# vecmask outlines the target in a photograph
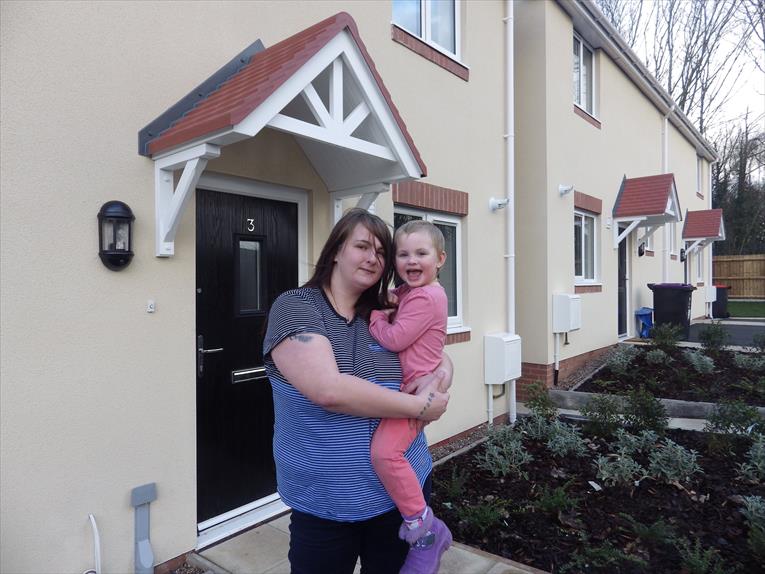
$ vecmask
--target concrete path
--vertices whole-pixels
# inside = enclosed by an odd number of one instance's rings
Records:
[[[189,557],[189,562],[198,567],[216,574],[289,574],[289,563],[287,557],[289,545],[289,514],[248,531],[211,548],[202,551]],[[525,566],[497,556],[477,550],[456,542],[444,555],[439,574],[544,574],[543,571]],[[357,565],[356,574],[361,570]]]

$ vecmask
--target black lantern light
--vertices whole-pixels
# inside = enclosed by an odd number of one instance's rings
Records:
[[[135,218],[129,206],[120,201],[109,201],[102,206],[98,214],[99,228],[99,256],[106,267],[118,272],[128,266],[133,257],[132,244],[132,223]]]

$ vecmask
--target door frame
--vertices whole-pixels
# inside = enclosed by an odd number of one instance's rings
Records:
[[[309,279],[308,249],[308,190],[234,176],[212,173],[203,173],[195,187],[218,192],[254,197],[297,204],[298,216],[298,284],[304,284]],[[287,512],[289,508],[281,500],[277,492],[197,524],[197,542],[196,549],[200,550],[258,524]]]
[[[632,237],[633,233],[630,233],[623,239],[625,250],[625,333],[618,333],[618,300],[617,303],[617,337],[620,342],[631,337],[631,333],[634,328],[634,318],[631,322],[633,304],[632,300],[631,283],[631,267],[633,242]],[[618,293],[619,255],[617,247],[617,291]],[[620,224],[617,222],[617,229]]]

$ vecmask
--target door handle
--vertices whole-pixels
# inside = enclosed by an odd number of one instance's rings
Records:
[[[202,377],[204,373],[204,358],[205,354],[208,354],[222,352],[225,348],[204,349],[204,339],[203,335],[198,335],[197,342],[197,355],[198,377]]]

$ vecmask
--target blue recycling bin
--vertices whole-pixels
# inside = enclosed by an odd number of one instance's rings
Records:
[[[635,311],[635,315],[640,323],[639,336],[642,338],[649,338],[651,328],[653,325],[652,317],[653,309],[646,307],[642,307]]]

